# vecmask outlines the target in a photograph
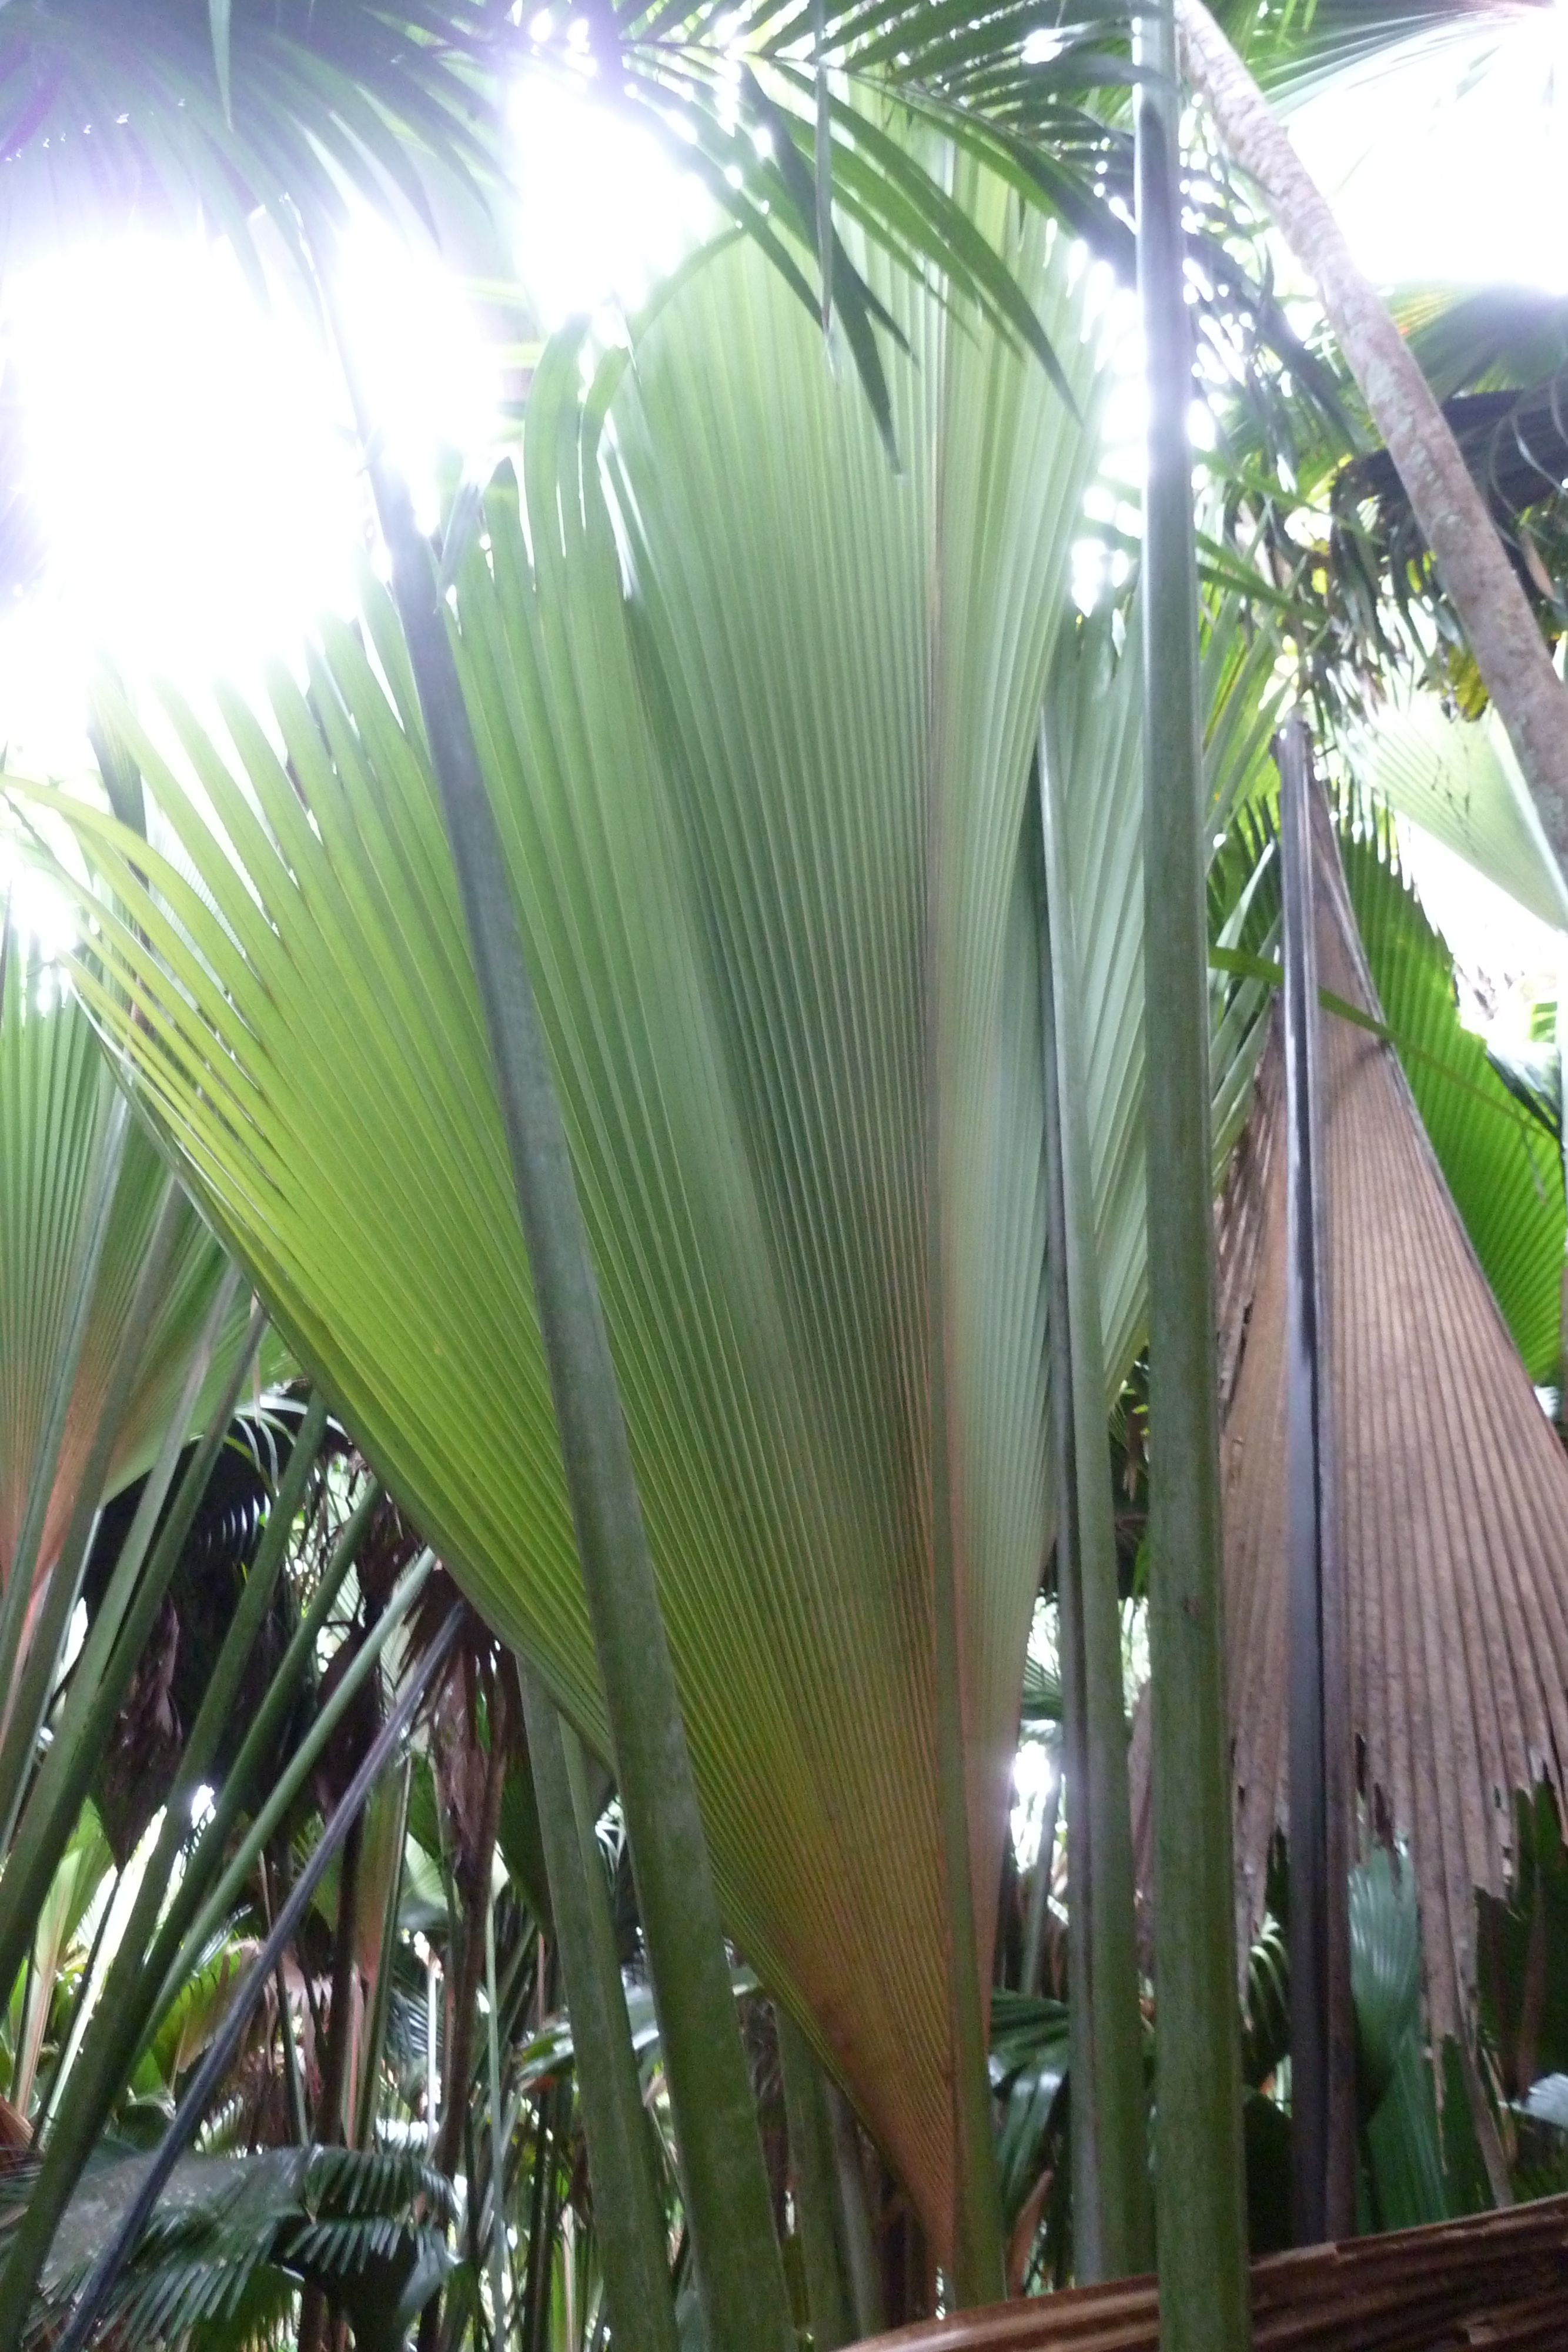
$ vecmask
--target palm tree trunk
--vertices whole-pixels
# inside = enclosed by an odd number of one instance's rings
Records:
[[[1344,1599],[1335,1505],[1333,1422],[1326,1289],[1324,1171],[1312,803],[1317,791],[1306,720],[1298,711],[1279,737],[1286,1078],[1288,1240],[1286,1452],[1288,1464],[1290,1982],[1293,2238],[1301,2245],[1353,2235],[1355,2208],[1355,2072],[1347,1901],[1352,1805]]]
[[[1241,2124],[1228,1720],[1225,1697],[1213,1237],[1210,1065],[1196,556],[1187,416],[1192,380],[1191,330],[1185,296],[1173,0],[1158,0],[1137,20],[1143,68],[1136,110],[1137,243],[1148,399],[1144,562],[1146,1132],[1150,1316],[1150,1624],[1157,2010],[1156,2187],[1162,2352],[1243,2352],[1250,2338]]]
[[[505,1776],[505,1734],[501,1676],[496,1676],[491,1686],[490,1741],[477,1833],[471,1857],[458,1860],[455,1873],[461,1915],[460,1948],[453,1965],[455,1980],[440,2124],[431,2158],[432,2167],[451,2181],[462,2166],[468,2119],[478,1993],[484,1969],[484,1921],[489,1896]],[[443,2297],[437,2294],[423,2308],[417,2340],[418,2352],[434,2352],[440,2339]]]
[[[328,2037],[317,2137],[323,2146],[348,2145],[351,2137],[345,2127],[343,2111],[353,2021],[357,1943],[360,1867],[363,1838],[363,1822],[355,1821],[345,1838],[340,1869],[338,1911],[333,1948]]]
[[[1044,882],[1041,953],[1050,1241],[1054,1270],[1050,1299],[1051,1367],[1059,1459],[1058,1559],[1066,1743],[1073,1769],[1069,1802],[1075,2275],[1082,2282],[1145,2272],[1153,2260],[1121,1631],[1105,1402],[1105,1376],[1082,1055],[1080,994],[1067,887],[1061,789],[1041,741],[1040,782]]]
[[[842,2242],[851,2288],[857,2338],[867,2338],[883,2331],[884,2325],[881,2271],[870,2213],[857,2126],[850,2105],[835,2082],[826,2080],[825,2092],[832,2130]]]
[[[1499,710],[1558,861],[1568,866],[1568,698],[1479,489],[1425,376],[1374,287],[1357,267],[1333,213],[1301,163],[1283,125],[1202,0],[1175,0],[1186,75],[1207,103],[1228,156],[1259,185],[1280,233],[1316,284],[1322,305],[1411,503],[1489,693]]]
[[[606,1883],[576,1734],[562,1721],[535,1669],[519,1658],[522,1699],[561,1967],[574,2041],[578,2087],[607,2294],[616,2342],[627,2352],[675,2352],[676,2333],[663,2217],[651,2168],[644,2114]]]
[[[845,2250],[842,2246],[834,2132],[824,2075],[816,2056],[798,2026],[780,2011],[778,2015],[779,2049],[788,2120],[789,2165],[797,2226],[800,2238],[810,2327],[815,2352],[840,2352],[857,2334]]]
[[[316,2138],[324,2146],[340,2146],[348,2137],[343,2128],[343,2095],[352,2027],[360,1861],[362,1845],[362,1815],[353,1822],[345,1836],[340,1866],[337,1920],[334,1933],[327,2042]],[[298,2340],[298,2352],[319,2352],[325,2337],[329,2315],[327,2296],[319,2283],[308,2282],[302,2294]]]

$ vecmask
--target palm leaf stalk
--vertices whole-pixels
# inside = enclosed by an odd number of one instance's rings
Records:
[[[121,1873],[117,1869],[107,1898],[101,1906],[99,1921],[80,1970],[67,2018],[58,2034],[55,2059],[47,2080],[39,2097],[34,2128],[36,2138],[47,2131],[80,2036],[107,1937]]]
[[[1086,1692],[1079,1604],[1077,1470],[1069,1338],[1070,1311],[1061,1160],[1062,1147],[1051,954],[1048,941],[1040,957],[1045,1087],[1045,1150],[1051,1283],[1048,1319],[1057,1503],[1055,1546],[1062,1731],[1061,1768],[1068,1785],[1066,1864],[1073,1925],[1068,1946],[1069,2072],[1077,2090],[1070,2117],[1074,2215],[1074,2264],[1087,2281],[1101,2274],[1104,2198],[1101,2150],[1101,2109],[1095,2074],[1092,1970],[1092,1900]],[[1051,1865],[1042,1842],[1033,1894],[1042,1919]],[[1042,870],[1040,877],[1040,925],[1049,923]]]
[[[1138,275],[1145,352],[1147,414],[1143,560],[1147,1219],[1150,1383],[1149,1620],[1155,1835],[1156,2013],[1176,2024],[1161,2037],[1156,2091],[1156,2168],[1163,2352],[1241,2352],[1250,2339],[1235,1960],[1228,1729],[1225,1696],[1213,1240],[1213,1181],[1197,593],[1187,415],[1193,370],[1183,255],[1175,22],[1169,0],[1139,17],[1143,74],[1135,106]]]
[[[1481,493],[1421,368],[1371,283],[1356,265],[1333,211],[1299,158],[1284,127],[1202,0],[1176,0],[1183,55],[1189,77],[1210,108],[1226,152],[1260,188],[1281,236],[1316,284],[1323,308],[1406,490],[1488,692],[1498,709],[1559,863],[1568,861],[1568,697]]]
[[[124,2265],[133,2251],[170,2176],[231,2067],[253,2011],[267,1987],[329,1865],[362,1808],[366,1797],[395,1753],[427,1689],[449,1659],[464,1623],[464,1605],[455,1602],[434,1639],[421,1653],[404,1680],[397,1700],[332,1814],[265,1942],[249,1967],[221,2026],[191,2080],[139,2190],[89,2277],[58,2340],[57,2352],[83,2352]]]
[[[1106,1383],[1081,1022],[1081,997],[1064,852],[1061,786],[1048,728],[1042,729],[1039,767],[1044,898],[1041,944],[1042,1020],[1053,1278],[1049,1324],[1059,1438],[1058,1563],[1067,1744],[1075,1772],[1069,1793],[1074,2095],[1072,2100],[1075,2275],[1086,2282],[1145,2272],[1153,2262],[1132,1840],[1116,1554],[1105,1410]]]
[[[37,2065],[55,2000],[68,1941],[114,1860],[96,1811],[85,1807],[42,1908],[29,1951],[13,2039],[9,2104],[21,2118],[28,2113]]]
[[[462,903],[537,1307],[658,2011],[698,2282],[714,2352],[791,2344],[792,2328],[747,2066],[735,2014],[718,1906],[597,1281],[499,834],[469,718],[430,548],[418,531],[407,489],[387,466],[356,384],[354,399]]]
[[[575,2067],[612,2326],[629,2352],[674,2352],[677,2339],[665,2245],[665,2227],[649,2163],[648,2137],[604,1873],[576,1733],[563,1723],[535,1669],[520,1661],[525,1720],[549,1882],[549,1895],[572,2028]]]
[[[428,1550],[402,1579],[350,1670],[319,1710],[245,1838],[231,1856],[229,1844],[262,1763],[274,1755],[340,1590],[382,1493],[373,1481],[340,1532],[308,1610],[288,1645],[185,1864],[144,1962],[139,1946],[129,1935],[122,1938],[120,1976],[111,1988],[114,2010],[140,2019],[132,2056],[146,2047],[157,2021],[203,1960],[227,1919],[264,1848],[297,1799],[376,1662],[386,1640],[418,1597],[433,1565]],[[105,2065],[112,2096],[120,2088],[112,2065]]]

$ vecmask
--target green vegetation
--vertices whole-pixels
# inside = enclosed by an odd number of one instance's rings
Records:
[[[1554,1042],[1493,1055],[1458,1015],[1453,958],[1402,869],[1396,810],[1554,924],[1566,909],[1538,655],[1565,610],[1560,466],[1521,476],[1488,439],[1483,489],[1522,577],[1477,636],[1475,589],[1426,552],[1421,463],[1480,467],[1482,417],[1552,418],[1562,350],[1531,320],[1437,305],[1410,341],[1437,394],[1396,432],[1364,357],[1392,328],[1368,289],[1324,278],[1327,329],[1277,300],[1261,219],[1231,187],[1217,138],[1264,188],[1281,100],[1453,12],[1219,12],[1244,67],[1196,0],[1140,21],[1032,7],[557,9],[523,23],[485,5],[16,5],[3,220],[17,257],[140,202],[223,236],[276,299],[278,246],[348,377],[380,531],[358,606],[274,655],[263,692],[98,676],[90,718],[101,793],[5,774],[5,836],[70,902],[75,943],[51,964],[7,908],[0,961],[0,2344],[404,2345],[433,2352],[833,2347],[928,2312],[1154,2267],[1167,2347],[1247,2343],[1247,2259],[1290,2236],[1289,1857],[1275,1844],[1261,1930],[1239,1969],[1227,1737],[1214,1203],[1248,1118],[1280,975],[1274,726],[1298,693],[1316,720],[1378,1020],[1324,1001],[1390,1050],[1530,1379],[1562,1384],[1563,1079]],[[347,324],[345,234],[358,205],[492,253],[506,191],[509,79],[581,75],[584,57],[705,180],[727,224],[611,343],[580,321],[534,343],[508,436],[422,534]],[[1563,1840],[1546,1786],[1520,1790],[1511,1891],[1480,1897],[1474,2032],[1431,2045],[1405,1832],[1368,1815],[1350,1895],[1362,2227],[1462,2215],[1568,2180],[1559,2098]],[[1142,526],[1105,525],[1098,592],[1072,593],[1124,352],[1103,268],[1140,290],[1150,390]],[[1053,1759],[1039,1853],[1021,1867],[1008,1813],[1019,1738]],[[1195,346],[1220,436],[1195,494],[1188,418]],[[1181,155],[1176,19],[1214,110]]]

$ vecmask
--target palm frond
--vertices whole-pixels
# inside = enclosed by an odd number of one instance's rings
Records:
[[[1140,631],[1134,620],[1119,652],[1108,610],[1077,627],[1063,643],[1047,702],[1043,727],[1062,786],[1066,854],[1085,1018],[1084,1070],[1092,1165],[1108,1412],[1124,1384],[1146,1330],[1145,1171],[1144,1162],[1143,793]],[[1273,679],[1275,647],[1267,632],[1244,629],[1239,602],[1228,598],[1206,615],[1202,666],[1208,835],[1213,841],[1265,782],[1279,690]],[[1264,1035],[1269,991],[1255,981],[1230,985],[1217,977],[1213,988],[1216,1182],[1220,1179],[1249,1097],[1249,1082]]]
[[[768,1981],[807,2015],[939,2227],[946,2209],[946,2019],[930,1726],[925,1089],[927,859],[947,893],[931,983],[944,1007],[936,1075],[962,1416],[978,1790],[1002,1764],[1044,1531],[1038,1085],[1031,933],[1018,877],[1024,790],[1090,445],[1031,359],[882,270],[886,299],[919,358],[894,372],[904,478],[891,473],[857,393],[824,374],[817,331],[756,257],[738,247],[693,279],[652,331],[612,410],[619,496],[607,507],[568,348],[536,381],[524,453],[524,509],[502,488],[457,583],[465,680],[515,877],[594,1248],[716,1865],[733,1931]],[[229,704],[244,791],[182,711],[179,730],[249,883],[150,741],[137,754],[222,919],[163,869],[144,925],[170,962],[146,961],[128,1044],[153,1104],[308,1360],[322,1366],[366,1444],[497,1623],[536,1655],[591,1742],[606,1740],[528,1283],[447,864],[396,632],[372,595],[367,614],[392,702],[350,632],[334,628],[311,663],[314,711],[279,677],[274,712],[314,822],[249,714]],[[1068,262],[1035,217],[1011,256],[1021,282],[1068,327]],[[83,818],[120,892],[139,892],[110,826]],[[1092,401],[1092,352],[1070,328],[1081,405]],[[975,194],[990,233],[1006,234],[1006,193]],[[1003,1823],[986,1801],[982,1853],[992,1868]],[[116,1024],[118,1000],[83,968],[81,984]],[[110,917],[114,961],[144,953]]]
[[[1001,2103],[998,2128],[998,2158],[1005,2227],[1012,2231],[1039,2176],[1043,2144],[1063,2124],[1068,2082],[1069,2051],[1068,2013],[1064,2003],[998,1990],[993,1993],[990,2067],[993,2089]]]
[[[93,1134],[101,1099],[113,1082],[89,1021],[34,953],[13,942],[0,1010],[0,1575],[8,1570],[44,1418],[49,1382],[61,1348],[77,1240],[87,1202]],[[61,1541],[160,1203],[166,1171],[150,1139],[134,1127],[127,1142],[37,1561],[47,1570]],[[110,1468],[110,1494],[147,1468],[176,1400],[225,1263],[223,1251],[193,1208],[185,1210],[163,1298],[142,1352]],[[193,1429],[210,1414],[232,1366],[246,1318],[243,1301],[233,1312],[193,1412]],[[281,1349],[271,1349],[267,1377],[281,1368]]]
[[[1492,714],[1469,722],[1448,714],[1434,695],[1415,694],[1385,707],[1371,726],[1355,731],[1346,742],[1347,763],[1358,785],[1424,829],[1554,929],[1568,929],[1568,890],[1544,837],[1540,820],[1500,721]]]
[[[261,2340],[303,2282],[323,2285],[349,2310],[356,2326],[409,2321],[450,2266],[444,2236],[454,2213],[451,2185],[415,2155],[315,2147],[233,2158],[182,2157],[113,2292],[106,2318],[132,2342],[173,2344],[197,2329],[207,2343],[235,2347]],[[152,2158],[111,2154],[90,2166],[62,2221],[42,2284],[31,2331],[34,2341],[47,2342],[66,2316],[99,2252],[132,2200]],[[0,2244],[14,2229],[30,2188],[31,2168],[22,2167],[0,2179]]]
[[[455,584],[456,650],[524,925],[598,1269],[715,1865],[735,1938],[843,2076],[940,2234],[948,2214],[947,2018],[932,1728],[931,1447],[956,1458],[977,1884],[995,1882],[1025,1636],[1048,1529],[1037,948],[1021,835],[1035,726],[1069,614],[1064,578],[1092,443],[1017,340],[860,247],[863,271],[911,350],[888,374],[903,478],[890,471],[859,392],[822,369],[819,331],[758,255],[736,246],[666,305],[619,383],[602,445],[570,340],[548,353],[530,398],[520,492],[500,481]],[[93,865],[135,919],[98,899],[78,982],[136,1070],[137,1087],[298,1348],[491,1620],[534,1656],[591,1743],[606,1740],[523,1255],[453,888],[399,635],[373,586],[365,611],[380,677],[353,632],[333,625],[310,657],[310,701],[280,672],[272,702],[286,772],[257,718],[229,698],[227,756],[172,702],[178,765],[126,714],[143,773],[209,897],[95,814],[72,813]],[[1064,240],[960,158],[952,183],[1071,358],[1075,406],[1092,416],[1098,383]],[[953,1415],[930,1425],[931,1198],[936,1205]],[[1129,804],[1119,802],[1105,923],[1137,924]],[[1135,1102],[1107,1067],[1118,1199],[1142,1150]]]
[[[1535,13],[1550,0],[1315,0],[1315,5],[1301,5],[1301,0],[1273,0],[1260,9],[1242,0],[1223,0],[1212,11],[1263,89],[1277,104],[1288,107],[1302,103],[1330,88],[1408,62],[1411,58],[1475,47]]]
[[[17,0],[0,40],[0,242],[7,265],[76,235],[133,220],[203,221],[225,234],[260,279],[251,216],[264,211],[291,249],[325,236],[344,218],[346,190],[356,189],[383,208],[392,195],[428,215],[417,158],[483,185],[500,169],[498,93],[507,24],[479,0],[413,0],[392,7],[364,0],[313,7],[308,0],[239,0],[229,13],[222,79],[207,9],[184,0],[64,0],[64,5]]]

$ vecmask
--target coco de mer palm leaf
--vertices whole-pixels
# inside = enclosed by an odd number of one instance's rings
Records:
[[[1036,922],[1020,855],[1030,765],[1092,445],[1096,363],[1066,247],[960,169],[959,184],[1072,366],[1076,418],[1031,358],[896,273],[879,286],[911,346],[894,365],[897,474],[852,380],[836,381],[808,319],[754,255],[732,249],[690,282],[642,340],[600,431],[570,343],[551,352],[531,395],[520,490],[500,480],[457,583],[453,630],[556,1065],[727,1920],[748,1958],[812,2027],[944,2242],[951,2197],[948,1991],[935,1771],[933,1576],[944,1543],[957,1581],[977,1907],[988,1948],[1024,1638],[1049,1530]],[[533,1654],[587,1736],[607,1744],[531,1296],[447,854],[396,625],[372,585],[360,634],[332,624],[310,655],[308,693],[279,671],[267,724],[228,697],[222,749],[170,695],[163,752],[124,715],[151,792],[202,890],[98,816],[73,819],[102,884],[78,984],[134,1070],[137,1090],[292,1340],[494,1622]]]
[[[72,1290],[94,1179],[94,1150],[113,1079],[90,1024],[25,942],[15,938],[0,961],[0,1586],[8,1578],[47,1415],[47,1399],[68,1334]],[[133,1124],[125,1139],[41,1530],[31,1556],[35,1580],[48,1574],[66,1530],[158,1216],[167,1172],[150,1139]],[[175,1404],[225,1266],[224,1252],[189,1205],[180,1214],[166,1276],[140,1357],[107,1471],[110,1494],[147,1469]],[[189,1417],[199,1428],[216,1403],[245,1328],[244,1301],[228,1317]],[[268,1376],[281,1369],[280,1349],[267,1356]]]

